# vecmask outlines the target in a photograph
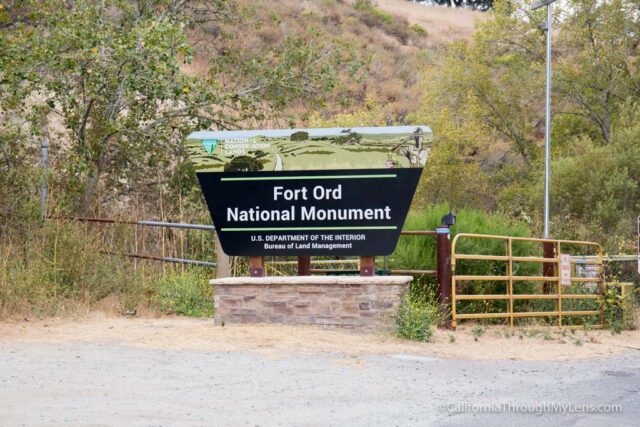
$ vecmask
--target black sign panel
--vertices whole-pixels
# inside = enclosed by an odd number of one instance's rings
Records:
[[[395,248],[422,171],[421,167],[412,168],[242,172],[198,172],[198,178],[225,253],[234,256],[263,256],[347,255],[366,256],[391,254]]]

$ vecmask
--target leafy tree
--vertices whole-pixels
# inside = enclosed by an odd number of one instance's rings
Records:
[[[571,0],[566,17],[561,23],[561,35],[558,41],[560,53],[557,57],[554,77],[557,81],[557,87],[564,98],[559,113],[573,115],[585,120],[595,128],[599,138],[606,143],[610,143],[612,139],[612,123],[627,99],[640,97],[640,63],[637,59],[640,45],[640,20],[638,16],[639,1],[635,0],[612,0],[608,1],[582,0]]]
[[[607,248],[616,252],[635,252],[636,240],[635,230],[637,216],[640,211],[640,170],[637,165],[640,161],[640,106],[636,103],[629,103],[622,107],[613,127],[614,131],[610,144],[605,145],[594,143],[588,136],[583,137],[580,151],[554,161],[552,169],[552,183],[554,194],[552,208],[556,218],[555,227],[563,236],[582,239],[592,239],[605,243]]]
[[[229,163],[225,164],[224,171],[227,172],[252,171],[257,171],[262,170],[264,166],[260,161],[253,157],[247,156],[240,156],[235,158]]]
[[[430,115],[437,114],[440,109],[448,109],[453,121],[467,120],[470,116],[478,121],[497,137],[509,142],[524,163],[531,163],[539,154],[534,135],[534,126],[540,113],[530,107],[539,103],[541,78],[544,74],[541,62],[543,33],[536,29],[535,22],[525,21],[514,14],[509,3],[497,5],[495,19],[479,24],[473,43],[457,42],[449,48],[438,65],[428,70],[429,78],[425,84],[426,101],[423,105],[431,110],[424,112],[428,119]]]
[[[336,69],[343,61],[349,62],[348,51],[321,41],[310,41],[292,34],[265,55],[256,55],[222,52],[214,58],[211,72],[205,76],[186,75],[182,67],[191,60],[193,52],[186,35],[189,26],[226,20],[242,20],[243,15],[225,0],[165,0],[143,1],[107,0],[99,2],[89,0],[40,2],[34,1],[14,1],[0,12],[0,41],[4,49],[0,61],[0,113],[5,120],[0,125],[1,138],[21,132],[18,146],[26,146],[33,136],[44,135],[51,139],[57,156],[58,183],[70,207],[82,211],[96,211],[103,204],[144,188],[168,184],[173,174],[190,172],[180,166],[186,155],[182,142],[186,132],[204,128],[237,128],[278,116],[286,106],[302,97],[318,103],[336,86]],[[232,82],[224,79],[234,75]]]
[[[448,201],[455,206],[474,204],[490,209],[498,209],[530,222],[534,228],[540,230],[542,221],[544,108],[544,33],[539,26],[546,15],[543,10],[532,12],[506,0],[494,3],[494,18],[478,24],[473,43],[462,42],[451,45],[440,60],[426,70],[421,107],[411,118],[414,122],[427,123],[433,127],[435,138],[432,155],[418,193],[424,202]],[[618,137],[617,132],[634,141],[635,104],[638,97],[638,64],[639,34],[638,1],[613,0],[604,2],[573,2],[563,9],[556,5],[553,60],[552,211],[552,235],[600,240],[617,249],[627,245],[634,230],[632,223],[639,207],[640,194],[635,190],[640,184],[640,178],[633,173],[634,149]]]

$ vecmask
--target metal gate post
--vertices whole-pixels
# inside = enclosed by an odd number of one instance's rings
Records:
[[[555,248],[555,241],[544,241],[543,246],[544,258],[551,258],[550,262],[543,263],[543,277],[557,277],[555,270],[557,265],[557,256]],[[555,282],[544,282],[543,287],[543,294],[550,294],[554,293]]]
[[[436,230],[437,235],[436,240],[436,259],[437,263],[436,274],[438,301],[442,308],[444,316],[444,326],[449,328],[451,324],[451,266],[450,262],[451,256],[450,228],[446,225],[438,226]]]

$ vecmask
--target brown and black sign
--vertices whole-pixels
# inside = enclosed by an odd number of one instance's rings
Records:
[[[298,172],[246,173],[241,177],[226,173],[201,173],[198,177],[222,245],[227,254],[252,256],[263,255],[388,255],[394,250],[422,170],[417,169],[336,171],[307,171],[303,176]]]
[[[398,128],[312,129],[276,131],[214,132],[196,133],[190,137],[190,149],[201,187],[225,253],[235,256],[388,255],[394,250],[429,152],[430,131],[425,127],[402,127]]]

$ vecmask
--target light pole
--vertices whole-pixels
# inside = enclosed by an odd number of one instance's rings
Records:
[[[546,101],[545,124],[545,172],[544,201],[544,239],[549,237],[550,196],[550,159],[551,115],[551,61],[552,13],[552,4],[557,0],[539,0],[531,5],[531,10],[536,10],[546,5],[547,7],[547,19],[545,27],[543,27],[546,31]]]

